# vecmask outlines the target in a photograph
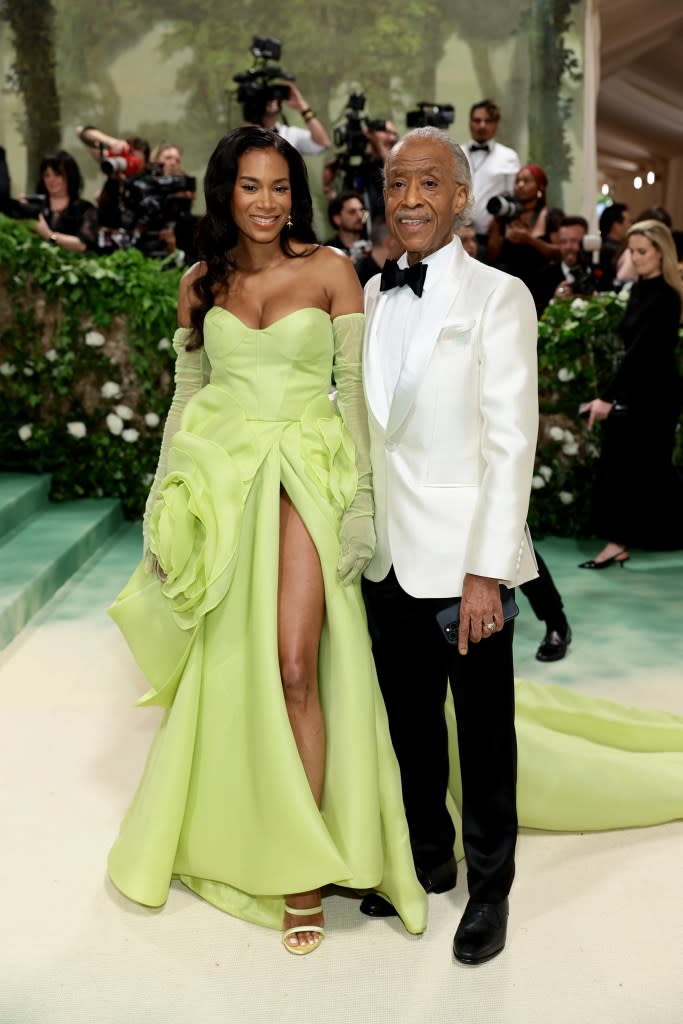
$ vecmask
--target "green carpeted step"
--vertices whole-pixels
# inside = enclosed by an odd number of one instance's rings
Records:
[[[43,625],[77,621],[84,624],[105,618],[107,609],[129,579],[142,555],[143,544],[141,522],[123,522],[120,527],[63,585],[32,620],[32,627],[39,627]]]
[[[13,473],[1,473],[0,478],[0,539],[16,528],[24,524],[32,514],[47,503],[50,481],[49,474],[40,475]]]
[[[0,543],[0,649],[7,645],[29,620],[62,585],[122,523],[122,514],[118,501],[111,499],[84,499],[78,501],[49,505],[34,514],[23,527],[16,529]]]

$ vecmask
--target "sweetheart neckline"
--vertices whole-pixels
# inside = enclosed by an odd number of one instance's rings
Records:
[[[221,310],[235,320],[246,330],[254,332],[262,332],[270,329],[280,323],[301,312],[308,311],[318,311],[330,320],[329,314],[324,310],[319,307],[302,307],[282,316],[266,326],[257,328],[250,327],[241,320],[238,316],[219,304],[216,304],[207,311],[207,316],[214,309]]]

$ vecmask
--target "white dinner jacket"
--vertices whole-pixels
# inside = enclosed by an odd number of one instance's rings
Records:
[[[526,523],[538,428],[536,349],[537,317],[529,291],[519,280],[469,258],[457,238],[449,273],[419,301],[425,303],[419,329],[412,338],[388,412],[380,359],[375,358],[379,327],[389,293],[379,293],[380,275],[373,277],[365,287],[364,383],[369,414],[377,542],[375,554],[364,574],[372,581],[383,580],[392,564],[403,590],[417,597],[460,596],[465,572],[495,578],[511,587],[538,575]]]

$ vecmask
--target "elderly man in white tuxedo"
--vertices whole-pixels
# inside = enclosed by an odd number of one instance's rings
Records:
[[[444,704],[449,680],[456,713],[463,796],[463,840],[468,869],[469,901],[454,938],[455,957],[463,963],[478,964],[490,959],[504,948],[517,828],[512,621],[504,621],[502,602],[507,590],[536,576],[536,565],[526,523],[537,431],[536,314],[530,294],[519,280],[475,261],[465,253],[453,229],[472,207],[470,168],[462,149],[436,128],[419,128],[407,134],[393,149],[385,167],[387,224],[406,252],[366,284],[366,332],[363,358],[371,440],[377,547],[365,574],[364,590],[378,673],[401,772],[404,799],[417,873],[426,891],[443,892],[455,886],[454,827],[445,805],[449,769]],[[434,616],[461,597],[457,644],[448,644]],[[388,916],[394,910],[379,894],[370,893],[360,907],[369,916]]]

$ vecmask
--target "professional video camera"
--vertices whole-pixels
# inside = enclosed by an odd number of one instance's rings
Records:
[[[511,221],[519,217],[523,211],[523,207],[518,201],[512,193],[505,193],[492,197],[487,203],[486,210],[501,221]]]
[[[121,225],[129,237],[129,243],[142,251],[145,256],[161,258],[169,254],[165,242],[159,237],[162,230],[175,222],[181,217],[190,213],[192,197],[186,193],[194,193],[196,189],[196,178],[186,175],[150,175],[146,174],[131,179],[122,190],[120,198],[121,208]]]
[[[363,192],[371,185],[376,185],[375,179],[378,174],[377,163],[368,152],[368,137],[366,132],[386,131],[386,121],[378,119],[371,119],[361,114],[365,107],[365,95],[361,93],[353,93],[349,96],[343,116],[344,120],[333,129],[334,146],[337,150],[333,166],[335,173],[342,175],[342,189]]]
[[[406,113],[406,124],[409,129],[430,126],[445,129],[455,121],[455,109],[453,105],[422,101],[417,104],[417,109]]]
[[[238,102],[251,111],[260,110],[262,114],[268,101],[275,99],[281,101],[289,97],[290,89],[286,82],[295,80],[295,75],[282,69],[279,65],[267,63],[271,60],[279,61],[282,50],[282,42],[277,39],[254,35],[250,49],[256,60],[255,66],[233,76],[233,81],[238,84],[236,97]],[[274,83],[273,79],[283,79],[286,81]]]

